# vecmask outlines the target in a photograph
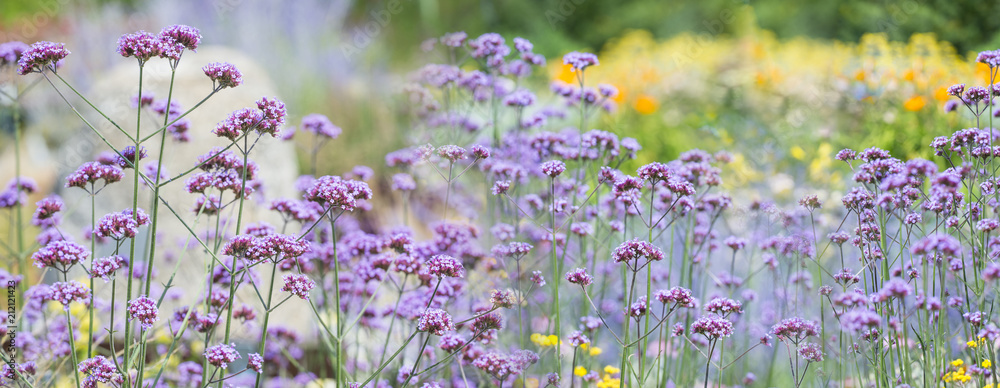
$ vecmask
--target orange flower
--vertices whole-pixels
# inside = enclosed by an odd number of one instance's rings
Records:
[[[657,101],[652,97],[648,95],[644,94],[640,94],[635,100],[634,107],[637,112],[641,114],[646,115],[654,113],[657,109],[658,105]]]
[[[943,86],[935,90],[934,95],[933,94],[934,99],[940,102],[944,102],[950,99],[950,97],[947,92],[947,88]]]
[[[860,81],[864,81],[866,77],[864,70],[858,70],[855,74],[854,76],[855,80]]]
[[[905,110],[912,111],[918,111],[922,109],[926,105],[927,101],[923,96],[915,95],[904,102],[903,106]]]

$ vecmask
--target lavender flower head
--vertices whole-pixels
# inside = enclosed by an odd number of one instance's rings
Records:
[[[121,155],[116,157],[116,164],[120,167],[124,169],[132,168],[138,161],[147,157],[147,149],[141,145],[137,154],[135,146],[129,146],[121,151]]]
[[[668,290],[660,290],[654,293],[654,297],[662,303],[667,304],[675,304],[679,307],[693,308],[696,304],[691,290],[684,288],[675,286]]]
[[[817,322],[803,319],[798,317],[784,319],[772,327],[772,332],[781,340],[787,339],[793,343],[797,343],[808,337],[819,335],[819,326]]]
[[[215,90],[220,90],[226,88],[232,88],[241,85],[243,82],[242,74],[233,64],[222,62],[214,62],[206,65],[202,68],[203,72],[212,80]]]
[[[567,54],[563,57],[564,65],[571,65],[574,72],[578,70],[582,71],[591,66],[595,66],[599,64],[597,56],[591,53],[582,53],[574,51]]]
[[[195,52],[202,38],[199,30],[194,27],[183,25],[173,25],[163,28],[159,35],[162,37],[169,37],[176,43],[187,49]]]
[[[440,277],[444,277],[463,278],[465,274],[465,270],[461,262],[456,258],[446,255],[436,255],[426,262],[424,265],[428,270],[429,274]]]
[[[60,303],[64,306],[64,310],[68,311],[70,302],[76,301],[85,304],[89,302],[90,290],[83,284],[77,281],[71,281],[67,282],[58,282],[53,284],[49,295],[49,299]]]
[[[617,263],[625,263],[631,265],[632,262],[641,259],[645,259],[648,261],[659,261],[663,259],[664,255],[660,249],[648,242],[637,239],[633,239],[625,242],[614,249],[612,253],[612,259]]]
[[[228,367],[228,364],[233,362],[237,359],[242,358],[236,350],[234,345],[219,344],[211,347],[205,350],[204,355],[207,359],[209,364],[224,369]]]
[[[91,275],[94,277],[99,277],[109,282],[116,271],[126,266],[127,261],[123,256],[117,255],[107,256],[93,260]]]
[[[19,41],[8,41],[10,42],[0,43],[0,66],[15,65],[25,51],[29,49],[28,45]]]
[[[140,208],[134,215],[132,209],[126,209],[119,213],[112,213],[104,216],[99,222],[96,232],[98,236],[102,237],[111,238],[119,241],[128,238],[134,238],[140,226],[148,224],[150,221],[149,216]]]
[[[75,243],[67,241],[54,241],[40,249],[31,256],[37,268],[51,267],[65,271],[71,266],[87,258],[90,254],[85,247]]]
[[[96,388],[101,383],[113,386],[120,386],[124,383],[124,379],[122,375],[118,373],[117,368],[112,361],[104,356],[97,356],[84,360],[78,366],[78,371],[86,376],[81,381],[81,386],[89,388]]]
[[[452,162],[468,158],[467,151],[463,148],[459,146],[455,145],[446,145],[438,148],[437,152],[439,156]]]
[[[562,174],[566,169],[566,165],[561,161],[555,160],[551,160],[541,164],[540,168],[543,174],[551,178],[555,178]]]
[[[309,300],[309,291],[315,287],[316,283],[310,279],[306,275],[298,274],[288,274],[283,276],[284,285],[282,291],[290,292],[291,294],[299,297],[305,300]]]
[[[821,349],[819,345],[812,343],[808,343],[803,345],[798,349],[798,353],[801,357],[807,361],[812,362],[821,362],[823,359],[823,354]]]
[[[113,165],[107,165],[97,162],[87,162],[82,165],[74,172],[66,177],[66,187],[78,187],[89,191],[87,186],[96,184],[96,182],[103,180],[105,185],[117,182],[124,178],[124,173],[122,169]]]
[[[311,114],[302,118],[301,123],[301,129],[303,130],[328,139],[335,139],[342,133],[342,129],[331,122],[327,116],[320,114]]]
[[[417,331],[430,333],[438,336],[442,336],[448,332],[456,330],[451,317],[446,311],[440,309],[430,308],[421,313],[418,319],[417,326]]]
[[[141,30],[136,32],[123,35],[118,39],[117,52],[123,57],[133,57],[137,59],[141,65],[153,57],[167,57],[175,59],[179,57],[180,53],[172,38],[168,39],[164,39],[157,35]]]
[[[720,338],[731,336],[734,331],[732,322],[729,321],[724,318],[714,315],[707,315],[699,318],[691,324],[691,331],[696,334],[701,334],[710,340],[716,340]]]
[[[366,183],[352,180],[345,180],[336,176],[324,176],[315,180],[310,188],[306,190],[305,199],[348,211],[354,210],[358,205],[358,201],[371,199],[372,195],[372,191]]]
[[[22,52],[18,64],[17,72],[21,75],[25,75],[34,72],[41,72],[45,69],[49,69],[55,72],[64,58],[70,54],[70,51],[66,50],[63,44],[44,41],[40,41],[33,44],[27,49]]]
[[[262,356],[258,353],[252,353],[248,355],[248,367],[258,373],[262,373],[263,367],[263,363],[264,361]]]
[[[130,301],[129,301],[127,310],[130,318],[139,322],[141,326],[142,330],[149,330],[158,319],[158,310],[156,301],[144,295]]]
[[[576,284],[583,286],[588,286],[593,284],[593,278],[591,275],[587,274],[585,268],[578,268],[569,272],[565,275],[565,279],[571,283]]]

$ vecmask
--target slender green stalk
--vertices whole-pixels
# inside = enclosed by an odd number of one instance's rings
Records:
[[[272,265],[270,280],[268,290],[267,302],[265,306],[265,311],[264,320],[262,328],[260,344],[258,348],[261,355],[265,353],[265,349],[267,337],[267,332],[271,310],[274,283],[277,269],[277,264],[275,261]],[[255,382],[255,387],[259,387],[261,383],[263,375],[263,371],[258,373]]]
[[[138,164],[140,153],[140,144],[138,140],[140,136],[141,116],[142,110],[138,109],[137,114],[134,142],[135,152],[132,168],[134,174],[132,200],[133,217],[138,225],[138,206],[139,172]],[[130,358],[132,343],[132,333],[131,320],[126,320],[125,325],[125,343],[124,354],[126,377],[126,383],[132,387],[131,374],[127,372],[130,370]],[[136,248],[136,238],[131,238],[130,243],[127,278],[126,303],[132,300],[133,282],[133,278],[132,274],[134,268]],[[139,62],[139,95],[142,96],[144,62]],[[139,347],[145,347],[144,342]]]

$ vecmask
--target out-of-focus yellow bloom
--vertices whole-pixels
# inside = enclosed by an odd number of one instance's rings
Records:
[[[541,347],[547,347],[554,346],[561,343],[556,335],[548,335],[548,336],[538,333],[534,333],[529,337],[532,342]]]
[[[971,348],[975,348],[979,346],[978,345],[977,342],[971,340],[966,343],[967,347]]]
[[[916,74],[914,70],[912,69],[907,69],[903,74],[903,79],[907,81],[911,81],[912,82],[916,78]]]
[[[601,354],[602,353],[602,349],[598,347],[592,347],[589,351],[589,355],[592,356],[596,356]]]
[[[607,365],[604,369],[604,372],[612,375],[620,373],[621,370],[611,365]]]
[[[654,113],[657,109],[658,105],[655,99],[649,95],[643,94],[637,97],[634,104],[634,108],[638,113],[646,115]]]
[[[961,359],[957,359],[953,361],[950,364],[955,367],[961,367],[964,363],[965,362]]]
[[[796,146],[791,147],[790,151],[790,155],[794,158],[800,160],[804,160],[806,156],[805,152],[801,147],[796,145]]]
[[[854,79],[858,81],[864,81],[866,77],[865,72],[862,70],[858,70],[854,75]]]
[[[981,366],[984,368],[990,368],[992,365],[991,361],[989,359],[985,359],[981,362]]]
[[[540,385],[539,379],[535,378],[527,378],[525,381],[524,388],[538,388]]]
[[[951,97],[947,92],[947,88],[943,86],[938,88],[934,91],[934,96],[933,94],[934,99],[940,102],[944,102],[950,99]]]
[[[919,95],[915,95],[905,101],[903,105],[905,110],[912,111],[918,111],[924,108],[927,102],[925,97]]]
[[[583,367],[581,366],[577,366],[574,370],[574,374],[581,377],[587,374],[587,370]]]

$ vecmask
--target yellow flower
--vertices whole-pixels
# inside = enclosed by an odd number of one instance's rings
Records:
[[[804,160],[806,156],[806,152],[799,146],[793,146],[790,150],[790,155],[794,158],[800,160]]]
[[[975,348],[978,346],[977,342],[973,341],[969,341],[966,343],[967,347],[971,348]]]
[[[618,374],[621,370],[620,369],[610,365],[606,365],[604,369],[604,372],[610,375]]]
[[[589,348],[589,344],[587,343],[583,343],[578,347],[582,350],[587,350]]]
[[[964,363],[965,362],[961,359],[957,359],[953,361],[950,364],[955,367],[959,367],[963,365]]]
[[[926,104],[926,100],[923,96],[915,95],[904,102],[903,106],[905,110],[912,111],[919,111],[924,108]]]
[[[560,344],[561,342],[557,336],[555,335],[549,335],[548,338],[549,346],[554,346]]]
[[[637,97],[635,102],[634,107],[637,112],[641,114],[646,115],[654,113],[657,109],[657,104],[656,100],[652,97],[646,94],[642,94]]]
[[[592,356],[596,356],[601,354],[602,353],[602,349],[598,347],[592,347],[589,352],[589,355]]]
[[[587,374],[587,370],[584,367],[580,366],[576,366],[578,367],[574,368],[574,375],[582,377]]]
[[[990,368],[992,365],[991,361],[989,359],[985,359],[981,362],[981,366],[984,368]]]

